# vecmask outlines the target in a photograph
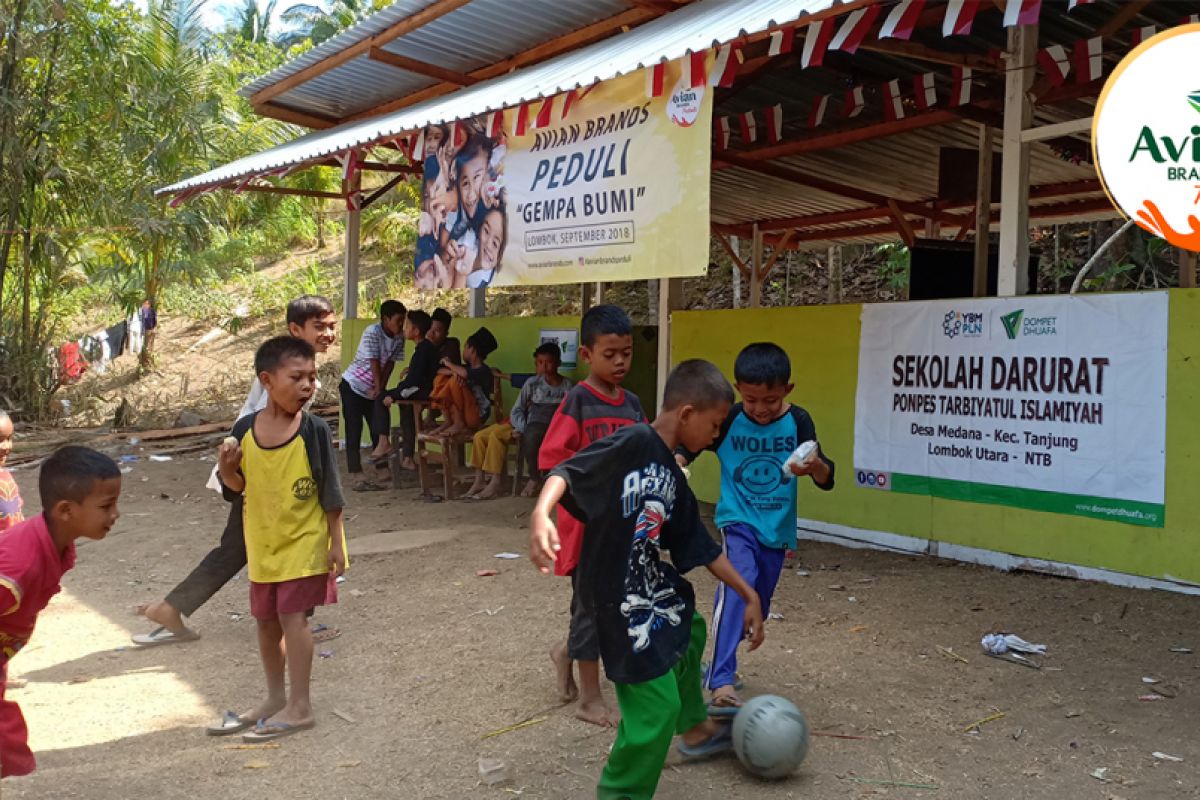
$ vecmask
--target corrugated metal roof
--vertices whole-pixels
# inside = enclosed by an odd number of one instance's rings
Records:
[[[836,5],[838,0],[701,0],[622,34],[543,63],[392,113],[306,135],[292,142],[171,185],[160,192],[177,192],[190,188],[221,183],[321,158],[438,123],[467,118],[626,74],[662,60],[670,60],[782,24]]]

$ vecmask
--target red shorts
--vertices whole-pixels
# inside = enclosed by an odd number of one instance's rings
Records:
[[[0,777],[20,776],[33,772],[35,768],[35,759],[27,744],[28,733],[22,713],[16,703],[4,698],[6,683],[7,663],[0,666]]]
[[[250,582],[250,612],[256,619],[265,620],[273,619],[282,614],[309,612],[317,606],[335,604],[337,600],[336,580],[334,574],[330,573],[274,583],[264,583]]]

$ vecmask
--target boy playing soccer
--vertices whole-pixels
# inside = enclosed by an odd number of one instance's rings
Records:
[[[192,615],[238,573],[247,563],[243,527],[243,515],[240,501],[235,501],[232,505],[219,545],[207,554],[191,573],[162,600],[139,607],[138,612],[157,625],[149,634],[137,634],[131,640],[141,646],[154,646],[192,641],[199,638],[199,634],[184,624],[183,617]],[[337,317],[331,302],[323,296],[306,295],[289,302],[286,311],[286,323],[289,334],[307,341],[317,353],[325,353],[336,339]],[[266,407],[269,398],[266,391],[256,375],[238,418],[242,419]],[[222,491],[215,471],[209,486],[217,491]],[[325,638],[332,638],[338,633],[330,629]],[[306,405],[306,411],[315,397],[315,392]]]
[[[674,448],[703,449],[715,438],[734,398],[730,386],[712,363],[697,359],[681,363],[667,379],[662,410],[652,425],[630,425],[586,448],[551,472],[531,519],[531,558],[544,574],[565,552],[549,514],[559,500],[587,526],[577,570],[577,598],[595,620],[605,671],[615,685],[621,715],[616,738],[597,788],[597,798],[645,800],[654,796],[673,735],[682,734],[679,750],[688,757],[704,757],[731,749],[731,724],[709,719],[700,682],[700,661],[705,639],[705,621],[695,610],[693,587],[679,575],[701,565],[738,593],[745,603],[743,623],[753,650],[763,641],[762,613],[757,596],[711,539],[699,517],[698,504],[673,456]],[[660,550],[670,551],[671,564],[660,561]]]
[[[102,540],[120,515],[117,507],[121,486],[121,473],[110,457],[84,447],[70,446],[58,450],[41,466],[38,488],[44,512],[19,524],[0,537],[0,777],[30,774],[35,768],[35,759],[27,744],[28,732],[18,704],[4,699],[8,662],[30,640],[38,615],[60,589],[61,576],[75,565],[75,541],[80,538]]]
[[[817,441],[814,423],[805,409],[785,402],[794,387],[790,380],[790,361],[784,350],[774,343],[754,343],[743,349],[734,363],[735,381],[743,401],[732,408],[715,441],[708,447],[717,453],[721,467],[721,487],[714,520],[724,535],[725,553],[740,575],[754,586],[766,616],[788,550],[796,547],[797,487],[781,471],[793,452],[802,442]],[[711,713],[733,715],[742,702],[735,692],[736,648],[743,635],[741,600],[722,583],[717,589],[714,604],[711,665],[704,681],[711,694]],[[802,464],[789,466],[793,476],[810,476],[817,487],[827,491],[834,487],[834,464],[817,448]],[[683,460],[690,461],[697,453],[689,451]]]
[[[645,420],[638,397],[619,386],[630,369],[633,345],[631,321],[623,310],[613,305],[598,305],[589,310],[582,318],[580,355],[590,368],[588,377],[569,391],[550,422],[538,458],[538,468],[547,472],[589,445],[621,428]],[[555,575],[572,576],[573,592],[568,639],[550,653],[556,669],[559,692],[564,702],[578,697],[577,718],[603,726],[611,725],[608,709],[601,694],[599,676],[600,649],[594,622],[578,601],[573,574],[579,558],[584,526],[561,507],[558,512],[558,533],[563,547],[554,565]],[[573,662],[578,662],[580,683],[578,689],[573,678]]]
[[[255,355],[255,368],[270,398],[265,409],[236,422],[231,436],[237,443],[223,442],[218,451],[219,476],[230,500],[242,499],[250,582],[250,609],[258,624],[258,641],[267,682],[267,699],[253,713],[241,715],[227,711],[220,724],[209,728],[210,735],[228,735],[255,726],[243,739],[260,743],[314,727],[309,691],[314,641],[306,618],[315,606],[336,603],[336,577],[345,571],[346,561],[342,516],[343,500],[330,430],[324,420],[302,411],[316,389],[315,351],[309,344],[295,337],[277,337],[262,344]]]

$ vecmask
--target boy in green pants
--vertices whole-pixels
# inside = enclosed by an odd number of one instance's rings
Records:
[[[680,574],[702,565],[745,600],[745,631],[752,651],[764,640],[760,598],[729,563],[700,520],[697,502],[672,454],[680,445],[694,452],[712,443],[733,401],[732,388],[712,363],[697,359],[683,362],[669,375],[662,410],[652,426],[642,423],[627,426],[590,445],[552,471],[540,495],[531,520],[531,559],[544,574],[550,572],[559,552],[559,538],[550,515],[560,501],[585,527],[577,575],[577,592],[584,609],[595,617],[604,669],[614,684],[622,716],[613,748],[596,791],[601,800],[644,800],[654,796],[673,736],[680,734],[679,750],[688,757],[706,757],[731,749],[730,723],[708,719],[701,683],[700,660],[706,637],[705,621],[696,613],[693,588]],[[660,560],[660,550],[670,551],[671,563]]]

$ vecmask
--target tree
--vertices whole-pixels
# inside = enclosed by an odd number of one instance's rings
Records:
[[[282,13],[281,20],[292,28],[279,37],[279,43],[286,48],[309,40],[315,45],[327,40],[349,27],[374,11],[377,7],[369,0],[327,0],[327,7],[306,3],[301,3],[291,6]]]
[[[230,20],[229,31],[245,42],[262,43],[271,41],[270,32],[274,13],[278,0],[268,0],[265,6],[260,5],[260,0],[243,0],[242,5],[233,9]]]

